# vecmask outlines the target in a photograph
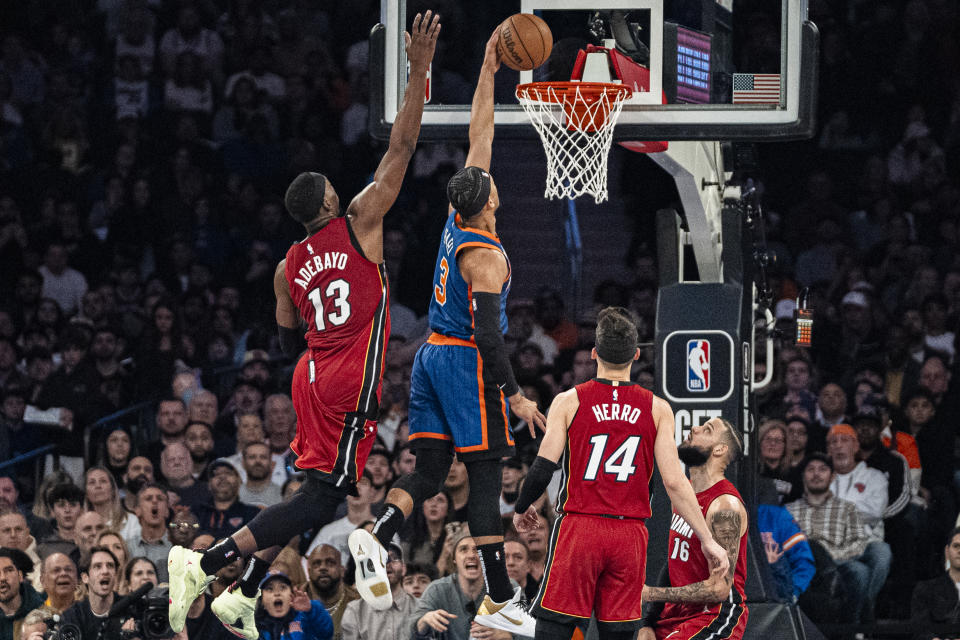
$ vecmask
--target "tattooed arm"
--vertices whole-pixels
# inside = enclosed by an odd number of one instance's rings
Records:
[[[669,602],[695,604],[715,603],[721,601],[729,591],[729,584],[727,580],[727,572],[720,567],[715,567],[707,580],[678,587],[657,587],[644,585],[642,592],[643,603],[658,602]]]
[[[739,552],[740,538],[747,530],[747,517],[742,503],[731,495],[722,495],[712,502],[707,512],[706,520],[714,538],[726,551],[729,559],[729,568],[726,572],[716,567],[706,581],[675,587],[658,587],[644,586],[642,597],[645,602],[675,602],[693,604],[710,604],[720,602],[728,596],[732,587],[734,574]]]

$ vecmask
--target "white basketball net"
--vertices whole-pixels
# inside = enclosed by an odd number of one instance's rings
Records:
[[[607,161],[611,146],[613,130],[621,111],[624,101],[632,93],[623,85],[591,83],[570,83],[570,87],[552,86],[547,83],[532,83],[517,87],[516,95],[540,136],[547,158],[546,198],[558,199],[565,197],[571,199],[587,194],[592,195],[597,204],[608,200],[607,181]]]

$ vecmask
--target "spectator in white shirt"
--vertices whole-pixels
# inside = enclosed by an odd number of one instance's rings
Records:
[[[246,480],[239,489],[239,497],[241,502],[265,508],[281,502],[282,496],[281,487],[271,481],[272,470],[275,464],[271,457],[269,446],[262,442],[250,442],[244,448],[242,454],[242,466],[246,475]]]
[[[68,266],[67,260],[68,256],[66,249],[62,243],[54,241],[48,244],[44,257],[44,264],[39,267],[39,271],[43,277],[42,296],[56,301],[65,316],[70,316],[78,309],[82,298],[88,288],[87,280],[80,272]]]
[[[832,427],[827,436],[827,452],[833,463],[834,476],[829,488],[833,495],[840,499],[853,503],[863,522],[869,541],[863,554],[866,564],[872,568],[867,587],[868,603],[863,613],[862,622],[872,622],[873,613],[872,607],[888,576],[892,559],[890,547],[884,540],[883,513],[888,503],[888,480],[881,471],[868,467],[864,461],[857,462],[856,456],[859,446],[856,431],[849,425],[841,423]]]
[[[308,549],[307,556],[317,547],[323,544],[330,545],[340,551],[344,565],[350,560],[350,553],[347,543],[347,539],[350,533],[365,522],[375,520],[371,511],[371,506],[373,497],[372,476],[366,468],[356,485],[357,496],[348,495],[346,499],[347,505],[347,515],[322,527]]]
[[[177,28],[168,30],[163,36],[160,43],[160,56],[162,68],[165,75],[172,76],[180,54],[186,51],[194,53],[201,59],[203,69],[211,78],[222,82],[222,73],[224,49],[223,41],[216,32],[205,28],[201,25],[199,13],[194,6],[187,4],[179,10]]]

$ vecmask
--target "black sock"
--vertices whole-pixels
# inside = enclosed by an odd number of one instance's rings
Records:
[[[221,542],[209,548],[204,554],[201,560],[200,565],[205,574],[212,575],[235,560],[239,554],[239,550],[235,542],[231,536]]]
[[[504,550],[504,542],[494,543],[477,546],[477,552],[480,559],[488,594],[494,602],[501,603],[511,599],[515,593],[505,567]]]
[[[387,503],[383,512],[375,524],[373,530],[373,534],[382,545],[386,548],[403,524],[405,519],[403,511],[395,505]]]
[[[251,558],[244,572],[239,579],[239,586],[244,596],[249,597],[255,597],[259,588],[260,583],[269,571],[270,563],[254,555]]]

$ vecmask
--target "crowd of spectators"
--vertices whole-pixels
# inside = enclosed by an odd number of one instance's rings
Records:
[[[0,461],[55,443],[37,484],[32,462],[7,469],[0,483],[0,636],[37,640],[45,618],[31,611],[61,612],[84,629],[120,595],[165,578],[167,550],[174,544],[206,548],[300,486],[289,447],[297,421],[289,394],[291,369],[274,340],[272,276],[276,264],[302,232],[288,219],[279,196],[300,170],[322,170],[346,197],[360,189],[381,151],[366,135],[367,29],[376,21],[380,2],[103,0],[5,5],[0,75]],[[956,592],[943,591],[944,575],[960,583],[957,522],[960,470],[957,336],[960,332],[960,93],[957,48],[958,2],[939,0],[856,2],[810,2],[822,38],[819,134],[757,179],[768,187],[769,284],[779,329],[789,336],[797,290],[809,286],[816,315],[813,348],[805,351],[778,340],[773,384],[757,398],[757,472],[770,480],[756,519],[780,593],[823,623],[912,617],[922,623],[957,622]],[[388,218],[383,249],[391,279],[393,326],[384,380],[378,443],[357,490],[330,525],[292,540],[263,584],[262,636],[279,637],[295,626],[307,637],[377,638],[495,636],[470,626],[484,584],[465,522],[469,489],[463,465],[454,464],[443,490],[414,514],[389,550],[394,608],[375,613],[356,597],[345,539],[352,528],[370,525],[393,479],[412,469],[415,459],[406,442],[410,363],[424,334],[429,282],[441,223],[424,212],[446,210],[442,186],[463,154],[448,147],[422,145],[398,205],[410,215]],[[568,314],[561,294],[545,286],[536,298],[511,301],[507,341],[523,391],[546,409],[555,393],[591,378],[592,313]],[[638,315],[644,342],[654,337],[657,271],[652,247],[631,256],[634,282],[607,282],[595,290],[594,304],[627,306]],[[544,572],[555,486],[538,504],[544,527],[521,535],[508,530],[506,549],[509,576],[532,597]],[[237,562],[221,571],[187,619],[187,637],[227,638],[208,605],[241,571]],[[518,455],[504,466],[501,512],[508,524],[520,483],[537,446],[516,423]],[[646,349],[632,376],[652,388],[654,351]],[[744,3],[756,16],[761,43],[764,3]],[[896,62],[860,54],[883,48]],[[102,418],[132,406],[141,408],[119,419]]]

